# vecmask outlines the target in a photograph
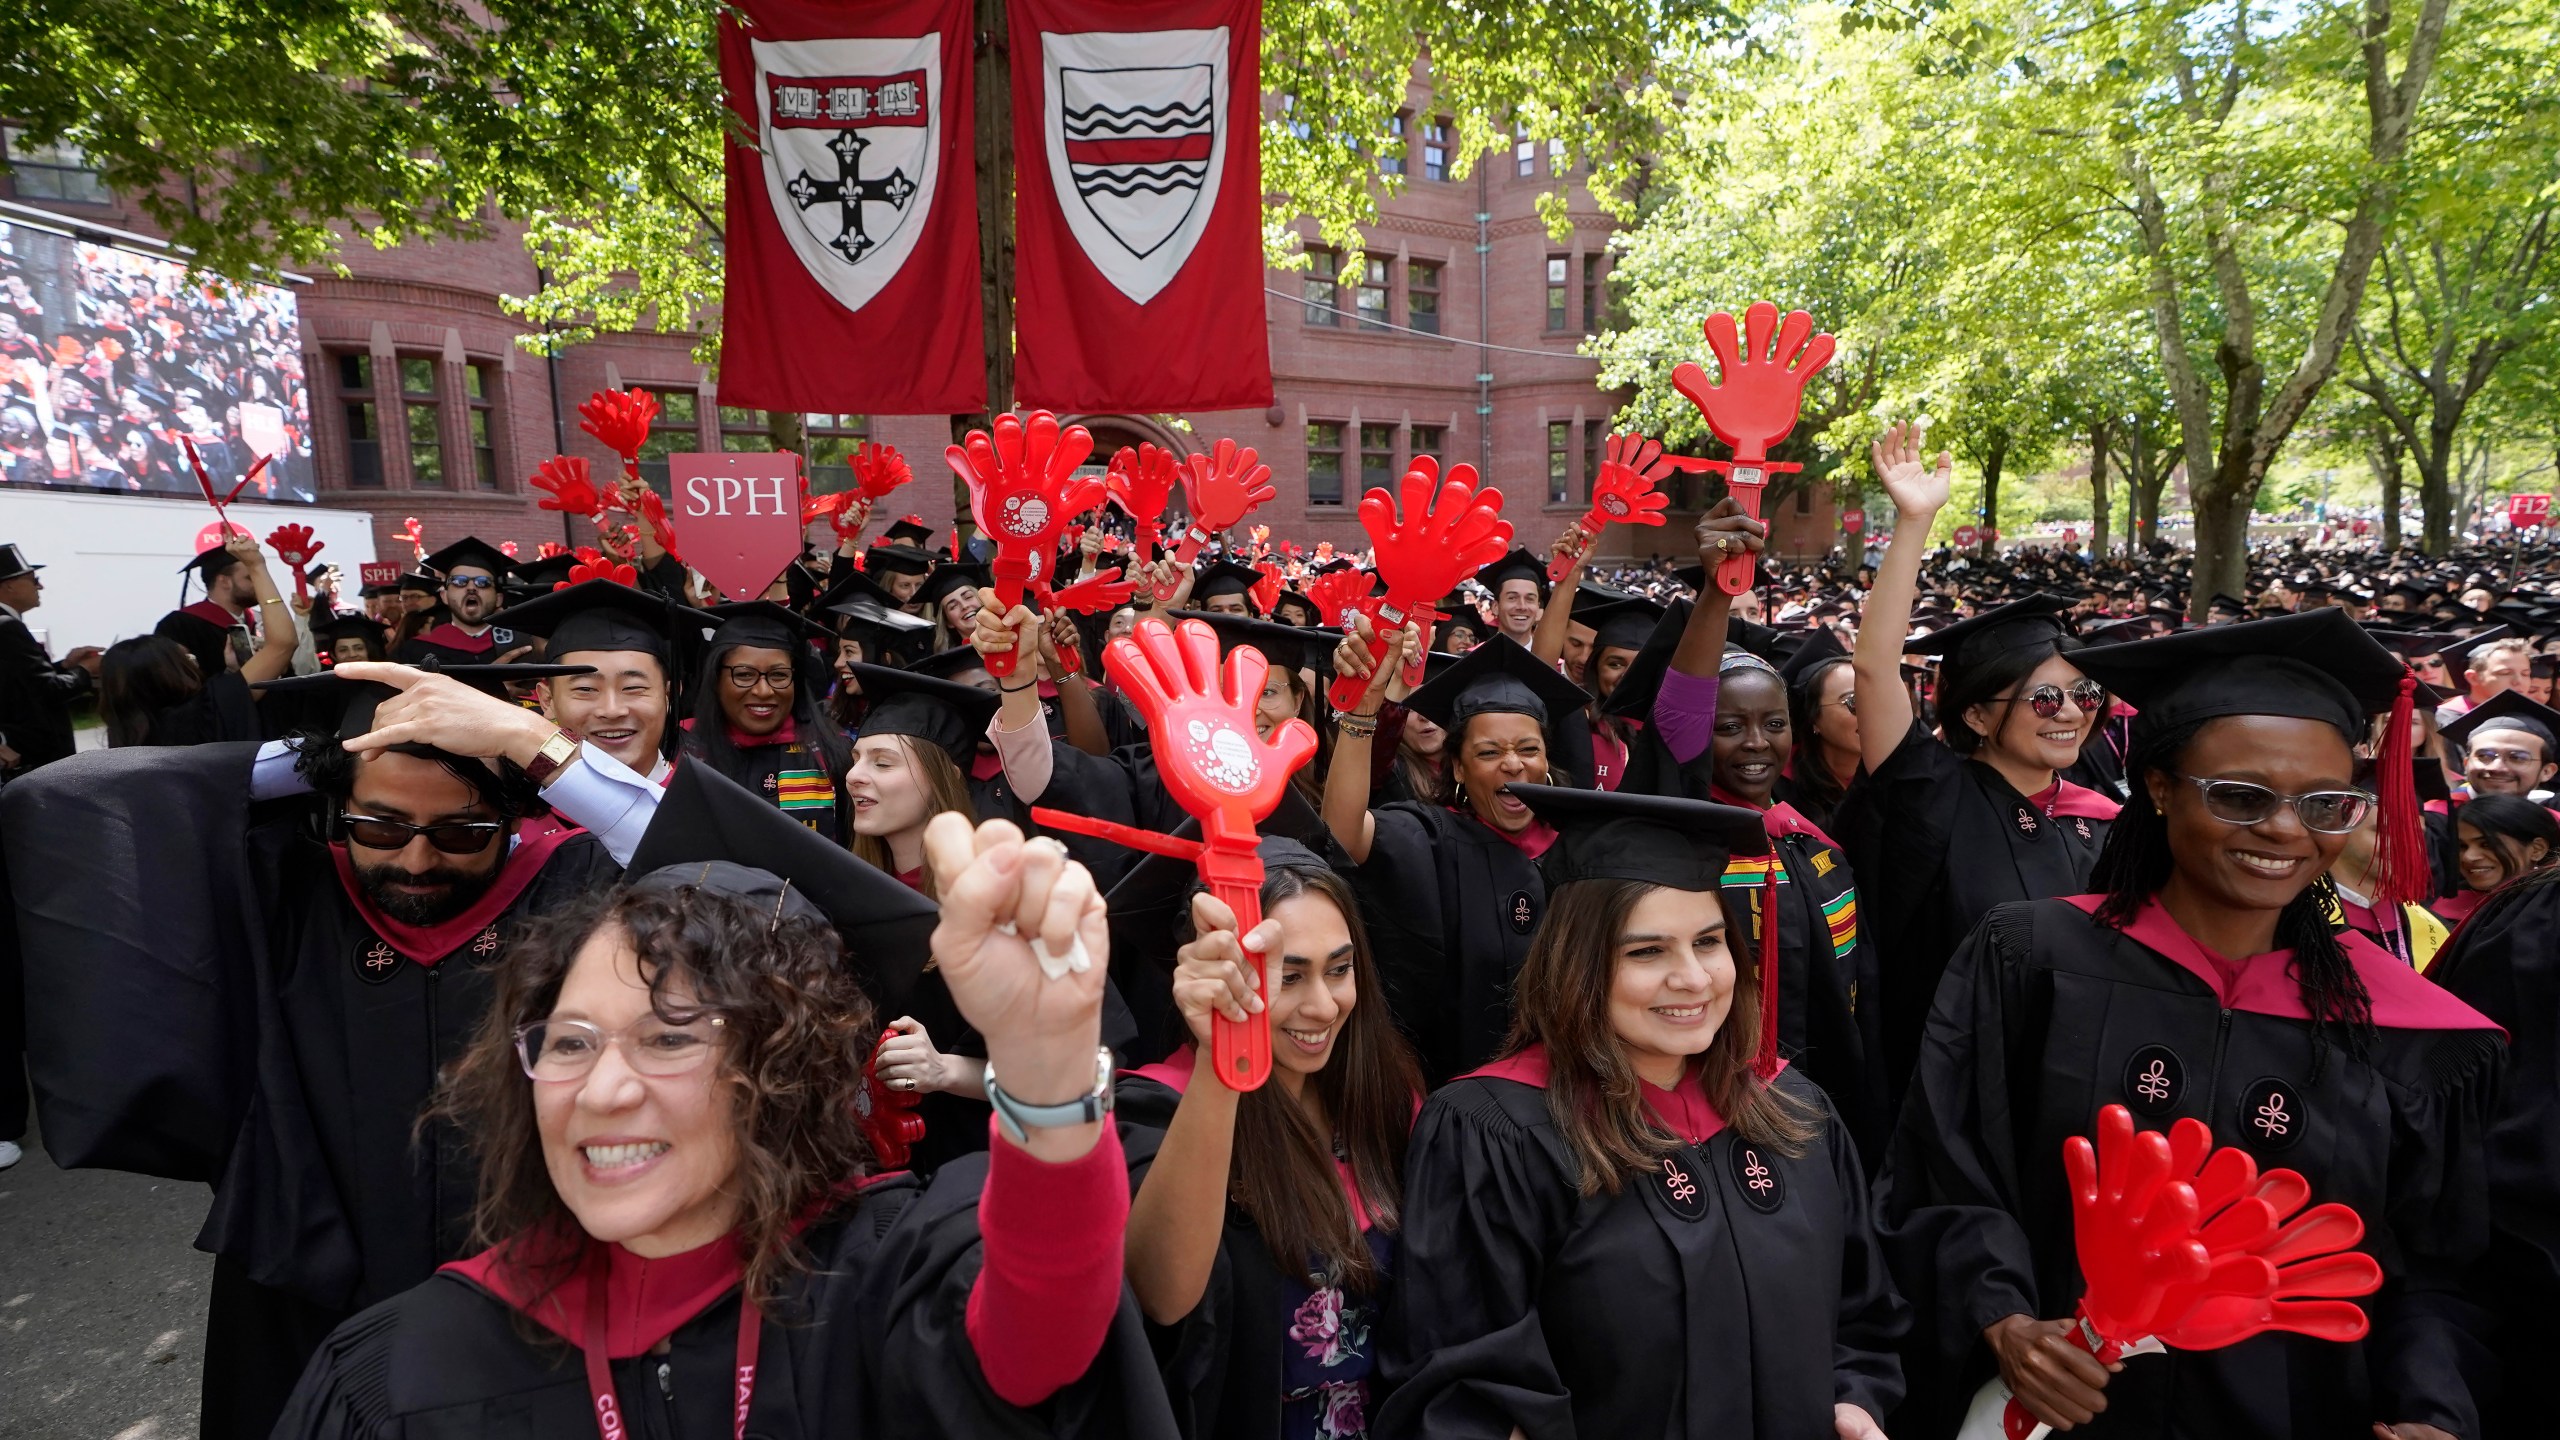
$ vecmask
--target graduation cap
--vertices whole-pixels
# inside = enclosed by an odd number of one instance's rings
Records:
[[[985,657],[972,646],[961,645],[925,656],[907,667],[908,673],[945,680],[972,670],[985,670]]]
[[[1594,655],[1606,649],[1641,650],[1666,611],[1662,604],[1642,596],[1628,596],[1575,614],[1574,618],[1590,626],[1596,633],[1591,647]]]
[[[1496,634],[1467,653],[1442,676],[1428,681],[1407,699],[1407,707],[1455,735],[1471,717],[1484,713],[1526,714],[1545,728],[1590,701],[1591,695],[1508,637]]]
[[[532,559],[515,565],[511,569],[513,580],[536,595],[546,595],[568,581],[570,571],[581,562],[574,552]]]
[[[903,573],[927,576],[933,569],[934,561],[932,556],[922,551],[895,545],[877,545],[864,552],[864,569],[872,574]]]
[[[2469,635],[2460,637],[2440,652],[2449,671],[2457,671],[2467,668],[2471,654],[2479,648],[2497,641],[2513,638],[2516,633],[2509,625],[2500,624],[2483,628]]]
[[[466,537],[426,556],[421,564],[440,575],[449,576],[455,569],[465,567],[481,569],[496,577],[511,573],[512,561],[496,547],[475,537]]]
[[[1813,668],[1830,659],[1848,657],[1850,653],[1834,632],[1827,629],[1815,629],[1807,632],[1803,640],[1779,667],[1780,677],[1792,688]]]
[[[918,550],[930,550],[935,529],[924,524],[920,516],[908,515],[891,524],[884,532],[884,538],[891,546],[910,546]]]
[[[1551,587],[1546,572],[1546,566],[1525,548],[1515,547],[1505,555],[1475,572],[1474,578],[1498,599],[1504,584],[1509,580],[1524,579],[1534,581],[1539,600],[1542,605],[1550,599]]]
[[[333,614],[313,624],[310,629],[316,644],[323,652],[331,651],[339,640],[362,639],[371,642],[371,647],[377,656],[388,658],[388,628],[360,611]]]
[[[1322,675],[1332,674],[1334,653],[1344,635],[1342,631],[1318,626],[1302,627],[1271,621],[1204,611],[1173,611],[1166,617],[1173,623],[1193,618],[1210,626],[1218,635],[1221,657],[1243,645],[1260,651],[1274,666],[1291,669],[1312,668]]]
[[[2217,592],[2211,599],[2208,606],[2208,615],[2225,617],[2232,620],[2246,620],[2252,612],[2246,603],[2224,592]]]
[[[708,642],[708,652],[714,654],[737,646],[786,651],[796,658],[809,653],[808,641],[819,632],[812,622],[785,606],[771,601],[756,600],[715,605],[706,611],[692,612],[717,625]]]
[[[308,694],[334,697],[344,705],[334,735],[343,740],[371,732],[379,705],[402,691],[384,682],[357,679],[333,670],[266,681],[258,687],[264,694]],[[556,664],[469,664],[441,665],[430,663],[415,667],[454,679],[493,697],[507,700],[506,683],[594,673],[593,666]],[[446,753],[423,745],[397,745],[390,748],[406,753],[444,758]]]
[[[822,612],[839,617],[839,633],[853,633],[858,638],[876,642],[885,647],[905,638],[931,631],[934,622],[903,610],[896,598],[861,571],[847,565],[819,601]]]
[[[913,597],[913,603],[925,608],[928,613],[937,613],[944,598],[963,588],[975,589],[989,587],[994,582],[987,566],[973,562],[945,563],[934,569]]]
[[[212,580],[225,573],[234,565],[242,562],[224,545],[219,543],[196,554],[177,569],[182,576],[191,574],[209,586]]]
[[[662,597],[605,579],[590,579],[566,589],[548,592],[511,606],[490,618],[491,625],[548,639],[545,656],[554,660],[571,653],[621,651],[647,653],[671,668],[677,621],[688,618],[698,625],[707,618],[704,613],[671,603]]]
[[[946,751],[964,770],[975,760],[978,744],[1001,706],[1000,694],[907,670],[856,662],[846,666],[869,704],[856,738],[893,734],[931,743]]]
[[[1673,600],[1663,612],[1602,705],[1603,713],[1640,719],[1649,718],[1670,661],[1693,608],[1693,601],[1682,598]]]
[[[2475,706],[2441,729],[2445,739],[2469,749],[2471,737],[2480,731],[2506,728],[2537,735],[2543,742],[2546,759],[2560,754],[2560,712],[2537,702],[2512,687]]]
[[[436,576],[421,569],[414,568],[403,572],[396,588],[401,592],[434,593],[439,589],[440,583]]]
[[[2447,646],[2461,644],[2461,638],[2445,632],[2385,628],[2374,624],[2364,627],[2377,643],[2412,661],[2423,657],[2443,655]]]
[[[2003,653],[2043,645],[2055,645],[2066,635],[2062,614],[2070,609],[2073,602],[2056,595],[2038,592],[1906,642],[1904,652],[1938,656],[1948,666],[1963,669],[1980,665]]]
[[[1258,614],[1259,608],[1250,597],[1252,589],[1266,578],[1259,571],[1230,559],[1222,559],[1199,570],[1190,599],[1196,604],[1227,595],[1245,596],[1248,607]]]
[[[798,913],[784,887],[823,914],[844,938],[857,975],[885,1015],[904,1013],[927,960],[939,909],[934,902],[804,825],[709,765],[679,764],[626,870],[639,887],[692,886],[776,906],[782,915]]]
[[[1768,856],[1772,849],[1763,818],[1758,811],[1683,798],[1514,783],[1504,788],[1558,833],[1555,841],[1537,861],[1551,897],[1562,886],[1585,880],[1628,881],[1694,892],[1723,894],[1727,863],[1732,856]],[[1764,1081],[1776,1075],[1780,987],[1774,883],[1779,866],[1766,866],[1760,899],[1759,972],[1761,1027],[1753,1069]],[[1729,910],[1732,932],[1740,932],[1739,915]]]

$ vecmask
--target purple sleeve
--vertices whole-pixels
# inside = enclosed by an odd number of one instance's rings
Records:
[[[1677,760],[1684,764],[1709,749],[1713,732],[1719,683],[1715,676],[1692,676],[1671,668],[1665,672],[1649,722]]]

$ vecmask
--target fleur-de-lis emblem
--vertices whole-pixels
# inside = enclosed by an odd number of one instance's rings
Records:
[[[1762,1163],[1754,1150],[1746,1150],[1744,1173],[1747,1185],[1764,1198],[1774,1185],[1768,1167]]]
[[[1664,1157],[1661,1162],[1666,1175],[1666,1186],[1674,1201],[1685,1204],[1695,1198],[1697,1189],[1694,1183],[1671,1157]]]
[[[2289,1133],[2289,1125],[2292,1117],[2285,1108],[2283,1095],[2278,1092],[2270,1094],[2268,1098],[2256,1111],[2253,1123],[2263,1136],[2269,1138]]]
[[[2163,1060],[2154,1059],[2140,1077],[2136,1089],[2143,1098],[2156,1102],[2166,1100],[2169,1096],[2171,1085]]]

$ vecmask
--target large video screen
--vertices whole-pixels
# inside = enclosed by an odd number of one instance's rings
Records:
[[[182,443],[191,439],[216,485],[227,493],[263,455],[274,457],[239,498],[307,502],[314,499],[309,400],[296,298],[288,288],[189,277],[184,266],[158,257],[76,239],[0,219],[0,483],[91,491],[190,495],[200,493]]]

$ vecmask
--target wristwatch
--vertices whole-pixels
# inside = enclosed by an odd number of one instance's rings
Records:
[[[984,1090],[1002,1128],[1018,1144],[1028,1143],[1028,1130],[1063,1127],[1097,1121],[1114,1110],[1114,1056],[1107,1046],[1096,1047],[1097,1072],[1093,1091],[1074,1100],[1053,1105],[1032,1105],[1015,1098],[1001,1088],[991,1060],[983,1072]]]
[[[523,766],[524,774],[538,785],[546,784],[576,757],[584,737],[567,727],[558,727],[544,743],[532,760]]]

